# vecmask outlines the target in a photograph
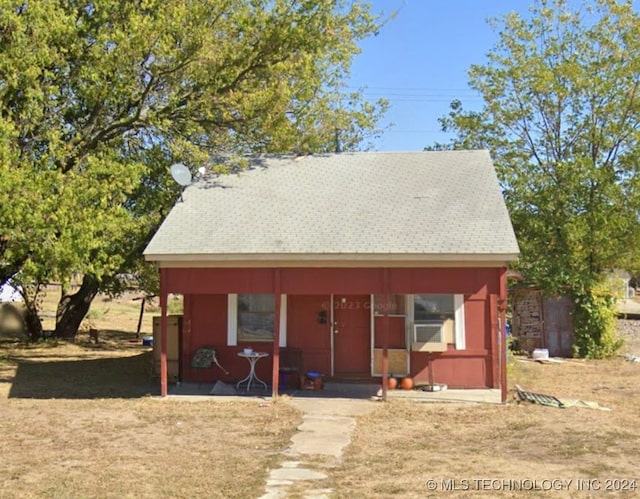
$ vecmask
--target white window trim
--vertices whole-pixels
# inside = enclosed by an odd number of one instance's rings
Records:
[[[227,318],[227,346],[237,346],[238,342],[238,329],[237,318],[238,296],[237,294],[228,294],[228,304],[227,309],[228,313]],[[280,319],[280,330],[279,347],[286,347],[287,339],[287,294],[281,294]]]
[[[227,309],[228,313],[227,322],[227,346],[237,346],[237,318],[238,294],[228,294],[228,305]]]
[[[465,322],[464,307],[464,295],[460,294],[454,294],[454,309],[455,345],[455,350],[464,350],[466,347]]]

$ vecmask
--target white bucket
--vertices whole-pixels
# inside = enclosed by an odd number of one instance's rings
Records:
[[[549,360],[549,353],[548,349],[535,349],[532,354],[533,361],[534,360]]]

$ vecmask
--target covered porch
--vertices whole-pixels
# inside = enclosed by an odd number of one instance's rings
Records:
[[[409,377],[417,387],[434,381],[450,388],[499,389],[504,386],[504,342],[501,334],[505,301],[504,268],[485,267],[287,268],[191,268],[161,267],[160,393],[164,396],[169,394],[167,371],[167,302],[169,294],[178,293],[184,295],[184,312],[180,342],[180,381],[211,386],[217,380],[233,386],[248,374],[249,364],[240,354],[247,348],[268,354],[256,362],[255,373],[268,387],[271,396],[304,390],[299,376],[311,371],[322,374],[325,390],[335,382],[382,388],[386,398],[388,376]],[[451,303],[458,302],[450,316],[439,315],[426,322],[435,324],[442,335],[440,347],[418,343],[415,334],[419,317],[413,306],[419,296],[451,297]],[[271,296],[274,303],[272,316],[267,321],[273,330],[260,332],[242,331],[238,296],[257,294]],[[193,355],[201,347],[212,347],[224,371],[214,364],[204,369],[192,366]],[[263,385],[254,382],[254,388],[264,391]]]

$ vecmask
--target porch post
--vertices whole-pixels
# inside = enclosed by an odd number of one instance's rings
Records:
[[[390,302],[389,283],[389,269],[385,268],[383,271],[383,288],[385,299],[383,322],[383,331],[382,340],[383,344],[382,367],[382,398],[385,402],[387,400],[388,380],[388,348],[389,326],[389,306]]]
[[[167,374],[167,278],[166,274],[167,270],[164,268],[160,268],[160,304],[161,312],[160,351],[160,391],[162,397],[166,397],[168,393]]]
[[[274,269],[273,282],[273,290],[275,294],[274,327],[273,361],[272,380],[272,396],[274,399],[278,397],[279,373],[279,354],[280,332],[280,320],[281,298],[281,281],[280,269]]]
[[[506,367],[507,361],[507,349],[505,331],[506,333],[506,318],[507,298],[506,267],[504,267],[500,270],[499,281],[499,289],[498,314],[500,329],[501,347],[500,351],[501,365],[500,379],[501,387],[501,399],[504,404],[507,398],[507,371]]]

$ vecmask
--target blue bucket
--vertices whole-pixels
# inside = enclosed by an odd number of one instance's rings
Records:
[[[142,339],[142,345],[152,347],[153,345],[153,336],[144,336]]]

